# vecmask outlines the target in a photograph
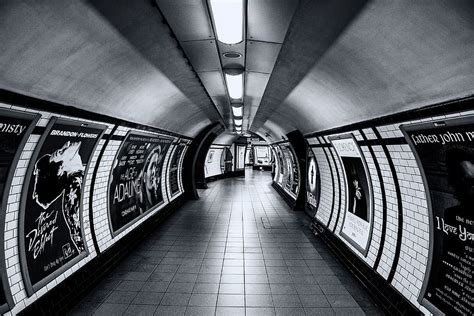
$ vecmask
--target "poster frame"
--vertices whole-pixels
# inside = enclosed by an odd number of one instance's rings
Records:
[[[39,140],[29,161],[29,162],[21,193],[18,235],[20,240],[24,234],[24,229],[26,206],[28,191],[35,163],[44,144],[53,126],[57,123],[74,126],[85,126],[102,129],[98,136],[85,168],[84,173],[83,185],[81,189],[81,199],[84,195],[85,184],[87,180],[87,176],[92,158],[100,141],[105,133],[107,126],[102,124],[63,118],[56,116],[52,116],[49,121]],[[26,252],[24,242],[19,241],[19,251],[20,263],[26,292],[28,297],[32,296],[36,292],[48,284],[90,254],[86,241],[84,239],[85,251],[47,276],[36,283],[32,285],[27,265]],[[85,239],[86,236],[84,228],[83,213],[83,201],[81,201],[80,210],[81,232]]]
[[[8,280],[4,255],[5,251],[5,229],[6,212],[11,185],[15,172],[15,166],[17,166],[24,148],[37,123],[41,117],[40,114],[28,112],[23,112],[11,109],[0,109],[0,116],[4,116],[23,119],[31,119],[31,121],[20,141],[14,156],[6,179],[1,202],[1,209],[5,211],[0,217],[0,226],[2,229],[0,236],[0,251],[2,255],[0,262],[0,273],[2,282],[2,286],[4,293],[6,302],[0,306],[0,313],[4,313],[15,306]]]
[[[312,217],[316,218],[316,215],[319,209],[320,204],[321,200],[321,185],[319,165],[312,147],[311,146],[307,146],[306,155],[306,167],[305,172],[306,172],[305,195],[305,209],[306,213]],[[319,185],[317,188],[317,202],[316,206],[308,206],[309,202],[307,197],[308,193],[308,182],[310,178],[308,174],[309,172],[310,158],[309,154],[310,152],[315,163],[317,174],[316,182],[319,177]]]
[[[462,125],[464,122],[473,124],[472,123],[474,119],[474,115],[468,115],[470,116],[448,118],[443,120],[435,120],[427,122],[418,122],[402,124],[399,127],[403,134],[415,158],[423,183],[424,191],[427,204],[429,224],[429,244],[428,259],[421,289],[417,301],[435,315],[445,315],[445,313],[438,309],[435,305],[425,298],[433,264],[434,242],[435,237],[433,211],[431,195],[430,189],[423,165],[416,149],[416,147],[408,133],[414,130],[418,131],[431,128],[435,128],[440,126],[447,127],[453,124],[454,121],[456,125]]]
[[[114,164],[112,162],[112,166],[109,172],[109,175],[107,189],[107,206],[108,224],[112,239],[118,236],[145,216],[156,210],[161,207],[169,201],[168,194],[162,194],[163,200],[139,216],[135,218],[126,224],[115,231],[113,230],[111,216],[110,203],[109,199],[110,195],[110,188],[112,180],[112,173],[114,168]],[[170,139],[170,144],[164,157],[165,160],[169,150],[171,149],[176,137],[160,134],[156,134],[133,130],[129,130],[126,134],[115,155],[113,162],[116,161],[126,141],[131,134],[158,138],[162,137]],[[163,176],[167,169],[164,160],[161,171],[161,190],[167,192],[166,183],[166,174],[164,178]],[[165,180],[163,183],[163,178]],[[162,186],[165,185],[165,188]]]
[[[374,200],[373,187],[372,180],[366,160],[364,155],[353,133],[347,133],[339,135],[333,136],[328,138],[331,143],[331,145],[335,150],[344,175],[343,180],[345,188],[345,203],[343,216],[341,226],[339,233],[350,245],[359,251],[359,253],[363,255],[363,257],[367,257],[369,252],[370,244],[372,239],[374,224],[374,212],[375,214],[374,205],[375,205]],[[348,191],[347,174],[341,157],[333,143],[334,140],[340,140],[342,139],[352,139],[357,148],[360,158],[362,162],[367,180],[369,191],[369,209],[370,213],[369,217],[370,221],[369,223],[370,227],[368,237],[364,249],[353,240],[347,234],[343,232],[344,224],[346,220],[346,215],[348,211]],[[348,249],[355,253],[351,248]]]

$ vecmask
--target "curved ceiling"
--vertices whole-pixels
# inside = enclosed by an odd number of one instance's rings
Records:
[[[63,0],[37,1],[5,0],[0,2],[0,42],[2,47],[0,57],[0,88],[51,101],[111,116],[192,136],[211,122],[222,122],[222,118],[204,89],[199,79],[188,63],[172,34],[153,2],[145,0],[128,0],[68,1]]]
[[[336,127],[419,107],[472,95],[474,83],[474,2],[470,0],[397,0],[337,0],[325,1],[303,0],[247,0],[246,42],[235,48],[244,49],[245,65],[244,125],[271,142],[279,141],[289,132],[298,129],[304,134]],[[208,17],[206,0],[52,0],[48,1],[4,0],[0,2],[0,88],[82,109],[180,133],[193,137],[205,126],[217,122],[229,126],[231,121],[230,104],[220,72],[226,63],[220,56],[213,29]],[[225,142],[233,138],[233,134],[224,134]]]
[[[342,5],[347,1],[308,1],[300,3],[293,20],[251,129],[272,135],[275,140],[292,130],[299,129],[303,134],[336,127],[419,107],[472,95],[474,82],[474,3],[468,0],[412,1],[353,1],[350,7]]]

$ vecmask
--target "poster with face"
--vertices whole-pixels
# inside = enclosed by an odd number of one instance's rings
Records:
[[[289,145],[284,145],[280,148],[282,148],[283,155],[285,159],[285,167],[286,165],[285,174],[285,188],[292,197],[296,198],[298,192],[299,186],[299,174],[298,165],[294,153]]]
[[[170,165],[170,183],[171,195],[173,196],[177,193],[179,192],[179,172],[181,157],[186,147],[186,145],[182,143],[178,143],[176,147],[171,158]]]
[[[171,137],[152,135],[147,133],[129,132],[126,137],[113,163],[109,185],[109,214],[112,233],[115,235],[149,211],[163,202],[162,187],[163,183],[162,178],[162,170],[165,157],[168,150],[173,140]]]
[[[21,152],[39,117],[39,115],[32,114],[10,110],[0,109],[0,196],[1,214],[0,227],[4,227],[5,222],[5,218],[8,202],[8,195],[10,190],[15,168]],[[0,312],[3,313],[9,309],[7,303],[13,306],[13,300],[11,299],[9,285],[6,277],[4,251],[4,245],[3,234],[0,234],[2,238],[0,241],[0,274],[2,286],[0,286]]]
[[[310,148],[308,148],[307,153],[307,170],[306,193],[306,202],[307,210],[310,214],[314,216],[318,207],[320,196],[320,189],[321,191],[320,184],[321,180],[320,179],[320,174],[318,166],[313,150]]]
[[[284,182],[285,166],[285,162],[284,156],[281,149],[279,145],[275,145],[276,159],[277,160],[278,172],[276,172],[276,177],[277,181],[276,182],[282,186]]]
[[[238,157],[237,165],[237,169],[244,169],[245,167],[245,153],[246,147],[241,145],[240,145],[238,146],[237,147],[237,159]]]
[[[88,165],[96,146],[106,127],[102,125],[83,123],[53,117],[37,146],[30,163],[24,185],[24,190],[22,196],[22,207],[20,215],[20,253],[27,291],[30,295],[73,264],[87,255],[86,243],[84,239],[82,216],[82,204],[83,188]]]
[[[473,261],[474,257],[474,116],[455,119],[438,122],[434,122],[402,126],[401,128],[415,155],[423,177],[431,220],[430,255],[424,285],[420,295],[420,302],[434,314],[455,315],[472,315],[474,303],[474,287],[472,275],[474,265]]]
[[[346,240],[363,254],[367,256],[368,244],[371,236],[372,226],[372,189],[369,175],[365,160],[352,134],[348,134],[330,139],[341,161],[345,176],[346,198],[346,208],[342,227],[341,234]]]

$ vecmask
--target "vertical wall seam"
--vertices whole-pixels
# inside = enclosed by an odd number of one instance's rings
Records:
[[[397,197],[398,216],[397,239],[393,262],[387,280],[388,284],[392,282],[394,277],[400,256],[401,245],[402,241],[403,221],[403,208],[398,178],[394,164],[392,158],[388,149],[384,141],[379,132],[376,128],[372,128],[376,137],[378,138],[381,143],[382,148],[386,156],[392,175],[394,183],[396,193]]]
[[[321,146],[322,150],[327,160],[331,176],[332,188],[332,203],[330,215],[327,223],[327,227],[329,230],[329,226],[332,220],[333,212],[334,212],[335,200],[335,184],[333,172],[329,158],[329,157],[325,150],[325,146]],[[318,139],[321,144],[323,144],[319,138]]]
[[[385,241],[387,218],[387,208],[385,190],[382,173],[375,154],[371,145],[367,142],[368,140],[364,132],[360,128],[359,132],[364,140],[368,143],[367,146],[370,153],[374,162],[378,177],[379,180],[382,199],[382,226],[380,243],[376,258],[374,262],[373,269],[377,271],[383,252],[385,245]],[[374,209],[375,212],[375,206]],[[370,243],[369,246],[370,248]]]
[[[118,124],[115,124],[110,133],[108,137],[104,137],[105,140],[97,158],[92,175],[90,187],[89,206],[89,222],[91,231],[91,235],[95,251],[98,256],[101,252],[97,240],[94,224],[93,211],[93,200],[94,194],[93,194],[95,187],[96,176],[98,172],[99,166],[108,144],[111,138],[112,138],[119,126]]]

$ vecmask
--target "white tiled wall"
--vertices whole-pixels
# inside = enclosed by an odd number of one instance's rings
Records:
[[[380,145],[372,145],[376,160],[372,158],[367,146],[360,146],[368,166],[374,195],[374,222],[372,239],[367,257],[358,256],[369,265],[373,266],[380,246],[382,227],[383,213],[381,188],[375,166],[377,162],[382,174],[387,206],[387,211],[386,231],[382,254],[376,273],[387,279],[393,266],[397,240],[399,203],[401,203],[403,214],[403,223],[399,259],[391,285],[423,313],[430,314],[418,301],[427,265],[429,249],[429,217],[424,185],[415,157],[409,145],[387,145],[388,152],[393,162],[398,182],[395,182],[387,157]],[[332,183],[329,167],[333,170],[333,174],[337,175],[335,167],[332,162],[328,162],[321,147],[313,148],[321,173],[321,203],[316,213],[316,219],[331,229],[333,224],[328,222],[328,217],[333,203],[329,203],[334,189],[338,200],[336,183]],[[404,137],[399,127],[401,123],[375,127],[382,138],[387,139]],[[403,124],[426,122],[474,114],[474,111],[470,111],[405,122]],[[344,214],[344,207],[342,209],[335,235],[357,254],[350,244],[338,235]],[[362,130],[369,141],[377,139],[376,135],[370,127]],[[310,137],[306,139],[310,145],[320,145],[320,140],[316,137]],[[364,140],[358,131],[352,131],[358,141]],[[396,185],[400,188],[401,202],[397,200]],[[338,211],[338,203],[344,203],[343,199],[334,203],[334,212]],[[340,170],[340,163],[336,162]],[[344,192],[340,197],[344,198]]]
[[[8,198],[8,203],[6,211],[4,232],[5,264],[9,283],[15,306],[5,315],[15,315],[83,266],[97,255],[93,245],[89,213],[89,203],[92,174],[95,168],[99,154],[105,143],[104,139],[99,140],[97,147],[91,158],[84,185],[84,191],[82,207],[82,213],[85,238],[89,254],[31,296],[27,297],[21,269],[18,244],[20,198],[28,165],[31,157],[41,136],[42,135],[30,135],[20,157],[18,164],[12,167],[15,171]],[[107,195],[108,179],[114,157],[122,141],[111,140],[107,146],[99,166],[96,178],[93,205],[93,217],[96,236],[101,251],[105,250],[122,237],[159,210],[157,209],[142,218],[118,236],[112,240],[108,224],[107,203]],[[110,134],[114,125],[71,117],[63,115],[41,111],[0,103],[0,108],[14,109],[20,111],[42,114],[37,124],[40,127],[45,127],[52,116],[107,125],[106,134]],[[120,126],[114,134],[124,136],[129,129]],[[178,173],[179,179],[180,193],[176,197],[183,193],[181,172]],[[169,185],[163,187],[163,195],[166,201],[167,194],[165,190],[169,190]],[[172,152],[168,151],[165,160],[165,167]],[[181,167],[186,148],[180,158]],[[167,172],[166,168],[163,168],[163,174]]]

